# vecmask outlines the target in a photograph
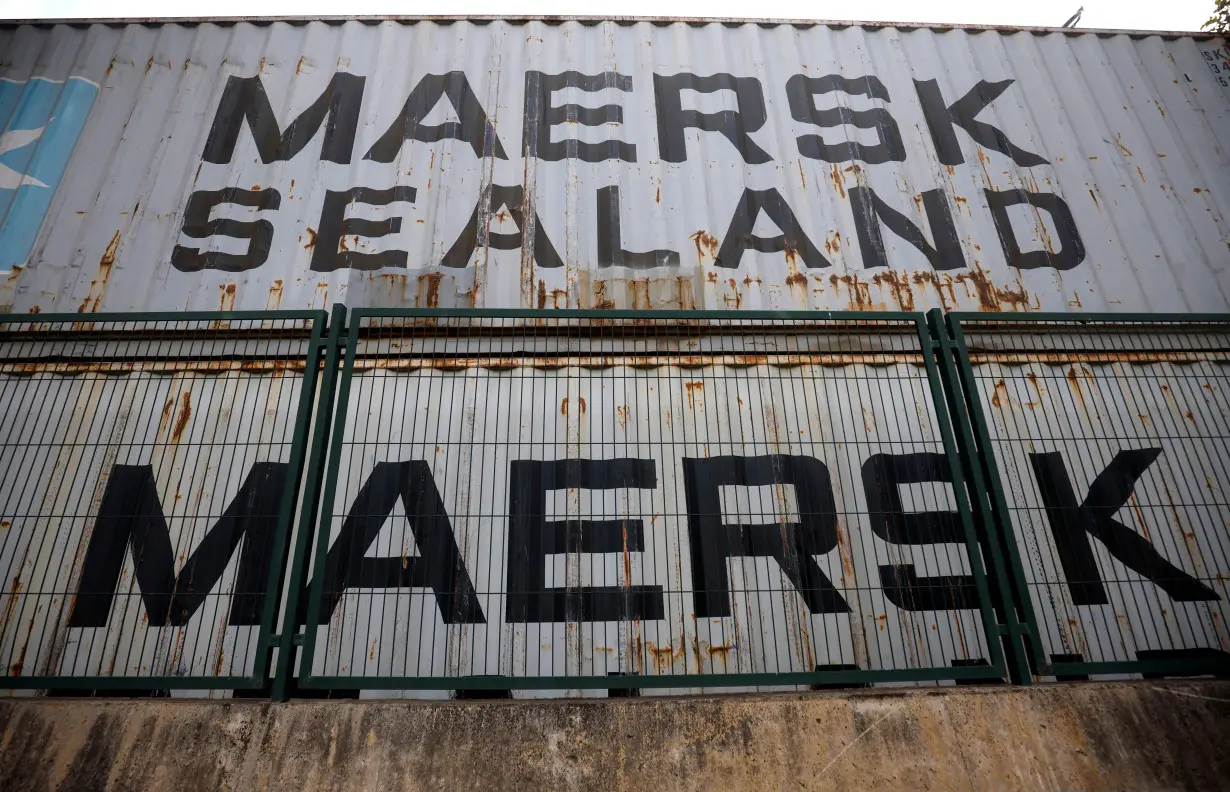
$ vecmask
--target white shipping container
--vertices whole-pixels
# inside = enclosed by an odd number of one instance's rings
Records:
[[[296,308],[328,305],[414,307],[921,309],[1102,311],[1225,311],[1230,303],[1230,53],[1224,39],[1195,34],[976,29],[811,23],[336,19],[0,25],[0,271],[0,306],[14,312]]]

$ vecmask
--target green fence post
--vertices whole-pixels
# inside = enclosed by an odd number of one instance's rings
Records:
[[[346,306],[334,303],[329,322],[329,335],[324,345],[325,351],[323,371],[321,376],[316,418],[312,430],[311,450],[303,480],[303,498],[300,510],[297,533],[293,551],[282,630],[279,636],[278,654],[271,695],[272,701],[285,701],[288,697],[290,677],[294,672],[294,660],[297,644],[303,641],[299,620],[300,599],[316,522],[320,488],[330,433],[334,392],[336,383],[339,353],[346,326]]]
[[[996,610],[1000,621],[999,628],[1012,683],[1020,685],[1031,685],[1032,673],[1023,642],[1028,631],[1018,617],[1013,587],[996,526],[996,515],[991,507],[983,468],[987,461],[975,439],[975,432],[966,406],[969,399],[977,399],[977,394],[968,391],[953,363],[956,350],[940,309],[933,309],[928,312],[927,320],[933,337],[939,346],[941,362],[940,373],[948,408],[957,438],[963,467],[971,487],[976,526],[984,549],[990,559],[991,581],[996,599]]]

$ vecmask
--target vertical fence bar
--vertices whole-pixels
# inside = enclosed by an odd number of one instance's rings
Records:
[[[446,528],[463,554],[475,540],[482,579],[450,572],[443,592],[419,569],[427,555],[408,558],[406,526],[393,522],[392,544],[378,552],[339,537],[339,570],[370,568],[385,592],[355,591],[364,585],[312,576],[298,688],[474,691],[551,690],[863,685],[878,683],[1001,680],[1008,674],[987,578],[932,340],[923,314],[421,310],[359,309],[351,313],[329,446],[325,477],[313,554],[321,570],[339,516],[373,543],[376,522],[389,527],[387,514],[366,514],[375,495],[391,504],[388,487],[411,488],[406,516]],[[686,458],[695,466],[710,456],[712,475],[734,488],[771,485],[784,504],[791,487],[805,516],[820,519],[818,490],[796,487],[784,471],[828,465],[844,506],[831,507],[838,545],[823,550],[856,611],[829,610],[814,573],[799,566],[814,538],[789,540],[777,559],[767,541],[797,523],[752,539],[782,516],[758,495],[736,493],[719,509],[748,534],[731,548],[731,577],[719,589],[694,577],[699,556],[688,557],[690,521],[712,507],[683,502]],[[555,506],[538,504],[522,515],[562,563],[563,580],[518,583],[543,617],[504,625],[506,592],[488,588],[518,571],[506,547],[492,559],[490,539],[472,531],[497,531],[510,518],[502,465],[521,460],[547,479],[530,487],[570,493]],[[666,553],[660,532],[669,531],[682,556],[644,581],[666,587],[663,615],[598,623],[578,617],[589,582],[578,588],[573,576],[589,571],[594,583],[609,581],[596,559],[619,550],[636,553]],[[598,467],[618,468],[657,458],[651,491],[666,504],[621,514],[622,544],[597,535],[616,523],[595,519],[572,490],[600,491]],[[598,674],[597,635],[614,630],[630,655],[615,674]],[[697,626],[690,627],[688,602],[730,597],[733,623],[718,627],[693,604]],[[373,486],[373,469],[349,470],[359,460],[429,471]],[[912,475],[952,484],[951,519],[933,490],[904,495]],[[811,654],[812,630],[836,630],[817,663],[799,665],[795,653]],[[877,528],[855,507],[874,486],[881,489]],[[849,639],[867,643],[872,655],[853,665],[841,656]],[[947,473],[922,468],[897,483],[892,465],[932,464],[937,457]],[[953,528],[960,539],[926,540],[928,518]],[[924,513],[912,539],[892,527],[910,512]],[[475,596],[485,605],[487,627],[461,616]],[[420,615],[387,623],[389,603],[400,601]],[[407,655],[391,673],[376,655],[406,646]],[[783,587],[762,576],[780,568],[796,576]],[[621,588],[624,603],[651,596],[640,586]],[[941,570],[968,557],[969,575],[950,575]],[[347,406],[355,399],[364,421],[348,427]],[[715,642],[723,662],[704,662],[705,647]],[[508,409],[516,419],[502,430],[492,428]],[[401,440],[382,440],[396,424]],[[644,527],[633,548],[633,521]],[[457,488],[480,491],[458,501]],[[499,659],[496,670],[473,659]]]
[[[918,327],[920,345],[925,350],[924,359],[937,419],[940,425],[945,455],[951,471],[953,492],[956,498],[968,550],[971,570],[979,593],[979,604],[987,639],[991,665],[1002,670],[1005,677],[1017,682],[1016,659],[1010,650],[1006,657],[1000,639],[1003,630],[996,620],[996,609],[993,604],[981,552],[987,552],[997,575],[1002,571],[997,547],[987,542],[980,542],[974,523],[962,457],[962,441],[967,433],[963,413],[952,410],[953,393],[946,373],[948,361],[943,336],[934,336],[934,326],[928,326],[935,317],[932,313],[925,319],[920,317]],[[1011,619],[1010,605],[1006,612]],[[974,491],[978,493],[976,477]],[[938,356],[941,366],[935,362]]]
[[[967,405],[971,395],[957,370],[955,362],[959,357],[940,309],[933,309],[926,315],[930,331],[938,346],[939,371],[947,404],[955,431],[957,447],[952,454],[966,471],[971,486],[974,518],[981,544],[991,561],[991,582],[1000,623],[996,628],[1002,639],[1011,680],[1014,684],[1027,685],[1033,681],[1024,643],[1028,636],[1028,628],[1019,621],[1017,598],[1005,562],[996,513],[991,507],[986,478],[986,462],[982,452],[990,446],[975,441],[976,432]]]
[[[1004,599],[1009,600],[1014,612],[1009,618],[1009,630],[1015,628],[1019,635],[1015,640],[1014,656],[1019,656],[1021,644],[1029,649],[1026,659],[1033,661],[1018,670],[1021,685],[1033,674],[1042,674],[1048,666],[1048,661],[1037,640],[1038,628],[1020,554],[1016,542],[996,454],[990,438],[986,416],[978,393],[968,349],[960,322],[951,313],[945,317],[943,337],[951,341],[958,383],[954,383],[953,394],[959,393],[969,419],[968,424],[971,431],[970,443],[974,451],[971,462],[977,465],[987,498],[984,502],[987,532],[1001,552],[1001,562],[1006,559],[1007,569],[996,569],[1000,587],[1006,588]]]
[[[311,429],[311,448],[303,480],[303,495],[293,550],[281,633],[278,637],[278,652],[271,693],[272,701],[285,701],[288,697],[297,649],[304,639],[300,629],[301,595],[308,566],[319,510],[319,495],[329,443],[341,340],[346,328],[346,307],[341,304],[334,304],[328,322],[328,336],[324,344],[323,370],[321,374],[319,396],[316,406],[316,419]],[[316,369],[318,356],[309,363]]]
[[[1230,389],[1224,366],[1230,362],[1230,316],[1037,314],[1006,317],[951,313],[947,318],[996,518],[1035,673],[1063,680],[1098,674],[1230,675],[1230,640],[1223,625],[1227,557],[1223,526],[1230,506],[1225,495],[1227,466],[1219,451],[1230,434],[1224,393]],[[990,397],[975,374],[967,332],[975,334],[980,366],[1011,366],[981,377],[999,378]],[[1185,633],[1179,622],[1204,612],[1209,623]],[[1050,633],[1042,634],[1036,608],[1048,608]],[[1000,417],[993,428],[982,405],[988,398]],[[1076,569],[1076,556],[1083,551],[1087,568]],[[1004,472],[1012,475],[1012,494],[1004,487]],[[1028,570],[1018,542],[1030,549]],[[1035,604],[1034,589],[1046,596]],[[1008,461],[996,452],[998,442]]]
[[[271,553],[261,633],[256,654],[258,662],[254,670],[253,685],[265,685],[272,669],[274,632],[281,602],[283,575],[286,566],[291,533],[294,523],[295,506],[303,473],[304,455],[311,429],[311,419],[318,375],[320,353],[323,341],[322,337],[326,324],[326,314],[322,311],[312,322],[312,331],[306,356],[289,461],[289,472],[282,497],[282,512],[279,516],[278,532]]]
[[[312,375],[297,380],[296,364],[320,342],[323,315],[320,311],[248,312],[81,314],[0,317],[0,400],[7,425],[0,432],[0,448],[8,474],[0,488],[0,516],[5,523],[0,544],[0,578],[11,583],[0,619],[0,654],[5,654],[3,687],[166,694],[172,690],[257,690],[267,682],[270,639],[304,445]]]
[[[345,326],[345,359],[342,367],[331,431],[321,432],[322,443],[327,438],[328,457],[319,457],[318,463],[323,474],[323,490],[314,547],[309,541],[303,558],[312,558],[313,575],[310,583],[298,681],[300,687],[312,687],[316,641],[327,557],[332,526],[332,505],[335,499],[342,441],[345,430],[356,351],[363,322],[363,309],[349,313],[349,322],[340,324],[336,331],[340,342],[342,326]],[[335,343],[333,368],[336,369],[336,352],[338,348]],[[335,311],[344,311],[343,306],[335,306]]]

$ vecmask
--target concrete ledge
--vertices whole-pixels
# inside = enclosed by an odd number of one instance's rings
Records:
[[[891,790],[1230,789],[1230,682],[1070,684],[1027,688],[975,688],[737,697],[492,702],[316,701],[309,702],[10,699],[0,702],[0,790],[291,790],[619,790],[882,789]]]

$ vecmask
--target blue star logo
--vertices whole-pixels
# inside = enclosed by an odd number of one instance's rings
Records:
[[[36,77],[20,81],[0,77],[0,169],[0,272],[25,265],[98,93],[98,85],[81,77],[72,77],[61,81]]]

